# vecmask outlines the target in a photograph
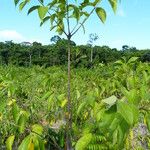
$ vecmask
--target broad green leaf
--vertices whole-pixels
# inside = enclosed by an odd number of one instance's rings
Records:
[[[36,6],[31,7],[28,11],[28,15],[29,14],[35,10],[36,10],[41,6],[38,5]]]
[[[137,95],[137,90],[135,89],[133,89],[129,91],[125,88],[123,88],[125,87],[121,88],[121,91],[127,99],[130,104],[133,104],[138,105],[140,100],[140,98],[138,94]]]
[[[39,146],[39,150],[45,150],[44,140],[43,140],[40,138],[38,138]]]
[[[114,119],[111,123],[109,127],[110,131],[112,132],[118,127],[120,120],[118,118],[114,118]]]
[[[113,95],[113,96],[110,97],[102,100],[102,102],[103,102],[109,105],[110,106],[114,105],[116,103],[117,99],[117,97]]]
[[[30,2],[30,0],[24,0],[24,1],[20,3],[19,8],[20,11],[25,7],[28,2]]]
[[[132,110],[133,117],[134,121],[134,123],[137,123],[139,118],[139,111],[138,106],[136,106],[133,104],[131,104],[130,107]]]
[[[15,123],[17,123],[20,111],[20,109],[16,103],[15,103],[12,108],[12,112],[13,118],[15,121]]]
[[[117,8],[117,6],[118,0],[108,0],[114,12],[116,12]]]
[[[108,130],[108,127],[110,127],[110,125],[116,116],[116,112],[115,107],[117,106],[112,106],[111,109],[110,107],[108,111],[105,110],[104,114],[103,112],[100,114],[101,116],[100,115],[101,119],[100,117],[101,122],[99,123],[99,127],[102,128],[104,128]],[[97,115],[99,115],[98,113]]]
[[[42,135],[43,131],[43,127],[41,125],[37,124],[33,125],[32,128],[33,134],[34,132],[40,135]]]
[[[92,135],[93,134],[90,133],[86,134],[78,140],[76,146],[75,145],[75,150],[86,150],[86,149],[88,145],[92,139]]]
[[[25,111],[21,111],[20,114],[18,121],[18,125],[19,127],[18,128],[20,133],[23,133],[25,128],[26,122],[28,120],[29,114]]]
[[[103,24],[106,20],[106,13],[104,9],[100,7],[98,7],[97,9],[96,7],[96,12],[98,16],[102,22]]]
[[[119,147],[122,147],[124,144],[124,139],[126,135],[126,132],[123,132],[122,128],[119,126],[118,128],[117,141],[119,145]]]
[[[39,149],[40,145],[39,147],[39,141],[37,136],[33,136],[32,138],[34,145],[34,150],[39,150],[40,148]]]
[[[34,144],[31,140],[28,146],[28,150],[36,150],[34,148]]]
[[[138,60],[140,58],[138,57],[132,57],[128,60],[128,64],[132,63]]]
[[[19,150],[28,150],[28,147],[31,142],[32,138],[32,137],[33,136],[29,135],[26,137],[25,138],[21,143],[18,149]]]
[[[10,136],[9,136],[6,141],[6,146],[7,150],[12,150],[12,147],[15,137],[14,135]]]
[[[95,6],[101,2],[103,0],[96,0],[91,4],[94,6]]]
[[[46,15],[48,11],[48,7],[42,6],[41,5],[38,9],[38,13],[41,20],[43,20]]]
[[[122,116],[129,125],[133,125],[134,118],[131,107],[130,106],[130,105],[124,102],[120,101],[118,101],[117,105],[117,109],[118,113]]]

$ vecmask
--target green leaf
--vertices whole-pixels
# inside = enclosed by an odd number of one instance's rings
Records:
[[[114,118],[114,119],[111,123],[109,127],[110,130],[113,131],[118,127],[120,120],[118,118]]]
[[[37,6],[35,6],[31,7],[28,11],[28,15],[29,14],[40,7],[38,4]]]
[[[138,61],[136,60],[140,58],[138,57],[132,57],[128,60],[128,64],[132,63],[136,61]]]
[[[108,0],[114,12],[116,12],[117,8],[117,6],[118,0]]]
[[[17,5],[18,4],[20,0],[14,0],[15,5]]]
[[[50,16],[51,27],[52,26],[56,16],[57,15],[53,14]]]
[[[51,8],[58,3],[58,0],[54,0],[47,5],[47,7],[48,5],[50,9]]]
[[[149,131],[150,131],[150,114],[147,113],[145,117],[145,122]]]
[[[118,128],[117,141],[119,145],[120,146],[124,146],[124,138],[126,134],[126,132],[123,132],[122,128],[119,126]]]
[[[72,4],[71,3],[68,7],[70,8],[68,9],[73,9],[74,10],[72,15],[70,16],[73,17],[78,21],[76,22],[78,22],[80,18],[80,11],[78,7]]]
[[[40,135],[42,135],[43,131],[43,127],[41,125],[37,124],[36,124],[32,126],[32,131]]]
[[[19,8],[20,11],[24,8],[27,3],[31,1],[29,0],[24,0],[24,1],[20,3]]]
[[[136,106],[132,104],[131,106],[130,104],[131,111],[132,109],[133,119],[134,123],[137,123],[139,118],[139,111],[138,106]]]
[[[41,26],[46,22],[49,20],[50,20],[50,16],[46,16],[48,17],[45,17],[42,21],[40,25]]]
[[[56,32],[60,33],[58,34],[61,35],[62,35],[64,29],[64,25],[63,22],[62,22],[58,23],[58,24]]]
[[[25,128],[26,122],[29,116],[29,114],[25,111],[21,111],[20,114],[18,121],[18,127],[19,125],[18,129],[20,133],[23,133]]]
[[[96,0],[91,4],[94,6],[95,6],[103,0]]]
[[[125,88],[123,87],[122,86],[121,91],[125,96],[130,104],[133,104],[138,105],[140,100],[140,98],[138,94],[137,95],[137,90],[135,89],[133,89],[129,91]]]
[[[102,22],[103,24],[106,20],[106,13],[104,9],[100,7],[98,7],[97,9],[96,7],[96,12],[98,16]]]
[[[19,150],[28,150],[29,144],[31,143],[32,137],[33,136],[29,135],[26,137],[25,138],[21,143],[18,149]]]
[[[110,106],[114,105],[116,103],[117,99],[117,97],[113,95],[113,96],[110,97],[102,100],[102,102],[103,102],[109,105]]]
[[[75,150],[86,150],[86,149],[92,138],[92,134],[91,133],[87,133],[89,134],[86,134],[78,140],[76,146],[75,145]]]
[[[82,102],[78,108],[77,113],[77,115],[81,115],[80,114],[84,109],[87,104],[88,103],[84,102],[83,103]]]
[[[39,149],[41,150],[45,150],[44,140],[43,140],[40,138],[38,138],[39,145]]]
[[[48,11],[48,7],[42,6],[41,5],[38,9],[39,18],[42,20],[43,20]]]
[[[130,108],[129,104],[126,103],[121,101],[118,101],[117,106],[117,110],[120,115],[124,118],[129,125],[133,125],[134,118],[131,107]]]
[[[14,135],[10,136],[9,136],[6,141],[6,149],[8,150],[12,150],[12,147],[15,137]]]
[[[19,116],[20,110],[17,104],[15,103],[12,108],[13,119],[15,120],[15,123],[17,123]]]

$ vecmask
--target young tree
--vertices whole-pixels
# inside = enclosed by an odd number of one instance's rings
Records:
[[[92,33],[89,35],[89,39],[88,44],[91,44],[89,45],[93,46],[93,43],[100,38],[99,37],[96,33]],[[93,47],[91,47],[91,52],[90,61],[92,64],[93,60]]]
[[[70,85],[71,76],[70,67],[71,63],[70,59],[71,51],[71,40],[74,35],[81,29],[79,28],[83,28],[84,33],[85,32],[84,25],[92,14],[96,13],[102,22],[104,23],[106,19],[106,11],[100,6],[101,2],[101,0],[95,0],[89,1],[91,0],[82,0],[78,1],[76,0],[54,0],[50,1],[38,0],[38,2],[36,6],[34,2],[34,6],[33,6],[29,9],[28,14],[36,10],[38,11],[38,14],[41,21],[41,25],[47,21],[50,20],[51,31],[52,30],[56,30],[57,33],[65,35],[68,41],[68,99],[67,103],[66,122],[67,122],[66,129],[66,142],[67,150],[71,150],[72,148],[71,140],[72,120],[72,115],[71,108],[72,110],[71,93],[70,95],[71,89],[71,83]],[[19,9],[21,10],[30,2],[32,2],[32,0],[14,0],[15,4],[15,5],[19,4]],[[112,7],[112,8],[115,13],[117,6],[117,1],[119,0],[105,0],[109,2]]]

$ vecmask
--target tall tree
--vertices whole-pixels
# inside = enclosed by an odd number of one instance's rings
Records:
[[[92,1],[88,0],[83,0],[79,1],[75,0],[53,0],[46,3],[47,1],[42,0],[38,0],[38,4],[33,6],[29,9],[28,14],[29,14],[35,10],[39,11],[38,12],[39,17],[41,21],[41,25],[47,21],[50,20],[51,24],[51,30],[56,30],[60,35],[63,34],[65,35],[68,41],[68,97],[67,106],[66,119],[67,123],[66,128],[66,144],[67,150],[71,150],[72,148],[71,138],[72,124],[72,114],[71,109],[72,111],[71,92],[71,81],[70,83],[71,77],[71,72],[70,68],[71,64],[70,58],[71,52],[71,39],[82,27],[85,32],[84,25],[94,12],[96,12],[96,13],[102,22],[104,23],[106,19],[106,11],[100,6],[101,2],[101,0],[96,0]],[[25,6],[28,3],[32,1],[33,0],[14,0],[16,6],[19,2],[19,9],[22,10]],[[105,0],[110,3],[115,13],[117,6],[117,1],[119,0]],[[71,25],[75,22],[74,26]]]

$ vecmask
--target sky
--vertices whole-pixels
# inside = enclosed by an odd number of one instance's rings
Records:
[[[145,49],[150,48],[150,0],[123,0],[119,3],[116,15],[113,13],[111,8],[107,0],[102,0],[101,6],[106,9],[107,15],[107,19],[105,23],[106,24],[102,24],[99,18],[94,13],[85,24],[86,31],[84,35],[82,28],[72,39],[77,45],[86,44],[89,39],[89,33],[96,33],[100,38],[93,44],[101,46],[106,45],[112,48],[122,49],[122,45],[127,45],[135,47],[138,49]],[[27,15],[27,9],[24,9],[21,13],[18,8],[14,6],[13,0],[0,0],[0,42],[11,40],[18,43],[25,41],[32,42],[36,41],[45,44],[50,44],[50,38],[57,34],[53,31],[50,31],[50,26],[48,22],[40,28],[40,20],[37,13],[35,11],[33,14]],[[34,0],[35,4],[37,2]],[[66,36],[62,36],[63,38]]]

